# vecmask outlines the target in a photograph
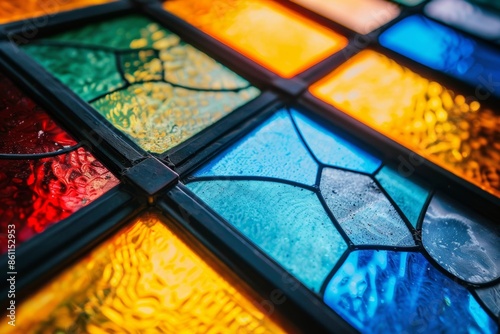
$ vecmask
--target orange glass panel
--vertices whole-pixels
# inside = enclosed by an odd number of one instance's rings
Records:
[[[115,0],[0,0],[0,24],[35,17],[58,13],[58,12],[65,11],[88,6],[101,4],[110,2]]]
[[[490,109],[484,107],[474,98],[457,94],[436,82],[426,79],[386,57],[373,51],[363,51],[342,65],[310,88],[310,93],[341,110],[444,168],[495,195],[500,197],[500,117]]]
[[[277,3],[267,0],[174,0],[165,2],[164,7],[168,10],[222,42],[267,68],[286,78],[292,77],[345,47],[348,43],[346,38],[328,29]]]
[[[292,1],[321,15],[345,26],[350,29],[362,34],[367,34],[392,20],[398,16],[400,12],[399,8],[396,4],[383,0],[295,0]]]
[[[0,323],[0,333],[87,333],[91,334],[112,333],[277,333],[284,332],[257,308],[246,295],[240,292],[167,228],[157,215],[147,214],[95,249],[91,253],[58,276],[16,309],[16,327],[9,326],[5,320]]]

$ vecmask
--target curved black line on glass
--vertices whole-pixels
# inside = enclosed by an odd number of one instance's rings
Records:
[[[83,146],[82,142],[77,144],[77,145],[72,146],[61,149],[56,151],[43,153],[25,154],[6,154],[0,153],[0,160],[33,160],[45,158],[52,157],[71,152]]]

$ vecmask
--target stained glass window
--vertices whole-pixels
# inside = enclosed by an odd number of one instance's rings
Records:
[[[292,0],[80,0],[32,1],[0,3],[0,261],[7,279],[0,287],[1,333],[492,333],[500,331],[500,155],[498,7],[495,1],[469,0]]]

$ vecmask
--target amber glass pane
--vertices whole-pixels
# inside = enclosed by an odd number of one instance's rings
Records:
[[[322,26],[275,2],[266,0],[174,0],[164,3],[165,8],[217,39],[226,44],[265,67],[286,78],[292,77],[346,46],[347,42],[346,38]]]
[[[292,0],[300,5],[341,24],[361,34],[367,34],[392,20],[398,16],[400,12],[399,7],[393,3],[383,0],[296,0]]]
[[[500,197],[500,117],[490,109],[483,107],[476,99],[458,94],[401,66],[389,58],[372,51],[363,51],[309,88],[312,94],[352,116],[459,176],[495,195]]]
[[[4,320],[0,325],[1,333],[181,333],[281,333],[281,329],[261,312],[246,295],[240,292],[167,228],[157,215],[147,214],[95,249],[87,256],[66,270],[18,307],[16,314],[16,326],[12,327]]]
[[[114,1],[115,0],[22,0],[24,1],[16,0],[2,0],[0,3],[0,24],[35,17],[58,13],[58,12],[70,10],[87,6],[102,4]]]

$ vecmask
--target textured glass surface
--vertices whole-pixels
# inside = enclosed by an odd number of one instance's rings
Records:
[[[379,38],[381,44],[386,47],[425,65],[437,70],[442,71],[458,79],[463,80],[476,88],[476,92],[481,92],[481,94],[487,96],[492,94],[500,97],[500,88],[497,84],[500,80],[500,51],[491,46],[473,39],[453,29],[435,22],[420,15],[414,15],[397,23],[382,34]]]
[[[292,77],[345,47],[348,43],[346,38],[299,14],[276,2],[264,0],[172,0],[164,3],[165,9],[173,13],[215,38],[267,68],[286,78]]]
[[[259,181],[214,181],[191,182],[187,186],[204,201],[254,243],[296,277],[305,285],[314,291],[318,292],[323,282],[347,247],[345,242],[334,226],[325,212],[316,194],[308,190],[283,183]]]
[[[343,0],[291,0],[325,17],[341,24],[361,34],[367,34],[394,19],[399,15],[400,11],[398,6],[390,2],[382,0],[351,0],[347,1]]]
[[[430,190],[427,184],[415,176],[404,176],[394,169],[390,167],[385,166],[377,173],[376,178],[380,184],[398,206],[411,224],[416,228],[419,216],[424,206]]]
[[[1,228],[0,241],[0,253],[7,251],[7,227],[11,224],[16,225],[16,245],[21,244],[33,236],[42,232],[49,226],[69,216],[81,208],[89,204],[120,182],[113,175],[84,148],[80,148],[72,152],[42,159],[32,160],[8,160],[0,159],[0,216]]]
[[[50,118],[48,114],[37,105],[34,101],[29,98],[10,80],[2,74],[0,74],[0,154],[29,154],[53,152],[76,145],[76,141],[73,139]]]
[[[425,12],[428,16],[465,31],[496,43],[500,43],[500,15],[464,0],[434,0],[425,7]]]
[[[437,270],[419,253],[398,252],[382,250],[359,250],[351,253],[338,271],[331,279],[325,290],[324,301],[362,333],[448,333],[452,334],[471,333],[496,333],[498,326],[485,312],[467,289],[449,279]]]
[[[339,167],[361,172],[372,173],[380,166],[381,161],[355,144],[350,140],[331,131],[311,119],[296,111],[292,111],[292,116],[297,126],[305,141],[317,159],[324,164],[336,167]]]
[[[433,258],[445,269],[454,275],[470,283],[487,283],[500,277],[500,226],[488,220],[480,215],[465,208],[445,196],[438,193],[432,198],[425,216],[422,229],[422,238],[424,247]]]
[[[260,311],[251,300],[198,255],[166,227],[158,216],[146,214],[105,242],[51,281],[17,308],[17,320],[15,328],[3,321],[0,325],[0,333],[10,333],[149,333],[278,333],[283,331]]]
[[[17,0],[2,0],[0,3],[0,24],[15,21],[22,20],[39,16],[49,15],[78,8],[111,2],[114,0],[55,0],[51,1],[47,0],[25,0],[21,1]],[[35,22],[46,22],[40,19]]]
[[[269,119],[262,125],[209,163],[197,172],[197,176],[259,176],[280,178],[305,184],[312,185],[316,182],[316,178],[318,166],[308,152],[295,130],[291,120],[285,111],[281,111]]]
[[[481,106],[477,100],[469,99],[448,89],[437,83],[424,78],[384,56],[372,51],[362,51],[321,80],[309,88],[312,94],[343,111],[446,169],[491,193],[500,196],[500,117],[492,110]]]
[[[335,217],[354,244],[386,245],[395,246],[414,246],[412,236],[406,225],[397,212],[372,179],[368,176],[330,168],[324,168],[322,174],[320,188],[327,204]]]
[[[478,296],[488,308],[492,313],[498,317],[500,317],[500,284],[490,287],[481,289],[477,289],[476,292]]]
[[[144,17],[131,15],[91,24],[39,40],[35,44],[25,45],[22,49],[43,65],[46,69],[83,99],[87,101],[114,126],[147,151],[161,153],[183,142],[258,95],[259,91],[245,80],[193,47],[181,41],[179,37]]]
[[[76,148],[77,142],[72,138],[50,118],[48,114],[4,76],[0,74],[0,156],[0,180],[0,253],[7,252],[7,231],[12,229],[9,225],[15,225],[17,246],[33,236],[42,232],[49,226],[65,218],[95,200],[120,182],[84,148]],[[43,155],[49,152],[51,156]]]

